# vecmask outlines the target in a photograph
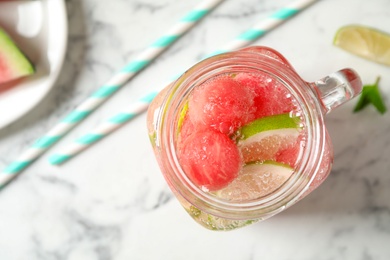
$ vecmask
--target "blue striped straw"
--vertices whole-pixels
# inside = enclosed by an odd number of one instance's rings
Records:
[[[90,132],[77,139],[72,143],[68,145],[58,152],[49,157],[49,163],[57,165],[63,163],[108,135],[136,116],[144,112],[154,98],[162,88],[151,92],[143,97],[123,111],[113,116]],[[264,20],[254,26],[250,29],[241,34],[235,39],[224,47],[208,56],[206,57],[235,50],[248,45],[253,41],[257,39],[280,24],[293,16],[317,0],[299,0],[288,6],[279,10]],[[170,84],[170,82],[167,84],[163,84],[164,87]]]
[[[224,0],[205,0],[197,6],[183,17],[164,35],[158,39],[133,60],[118,72],[74,110],[55,126],[45,135],[39,139],[16,160],[6,167],[0,175],[0,188],[10,181],[14,176],[24,169],[48,149],[58,141],[75,126],[82,121],[96,109],[101,104],[105,101],[123,86],[139,72],[152,62],[155,58],[165,50],[181,36],[188,31],[199,21],[215,7]]]

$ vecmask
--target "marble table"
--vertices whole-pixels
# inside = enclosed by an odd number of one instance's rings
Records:
[[[354,259],[369,260],[390,259],[390,112],[382,116],[370,107],[357,114],[352,113],[356,99],[327,116],[327,124],[334,143],[335,163],[331,174],[324,184],[309,196],[284,212],[268,220],[231,232],[215,232],[204,229],[190,218],[175,199],[166,184],[154,159],[146,131],[145,114],[136,118],[115,133],[62,166],[50,166],[45,154],[0,193],[0,259],[58,260],[191,259],[278,259]],[[66,0],[69,21],[68,50],[61,74],[53,89],[42,102],[24,117],[6,128],[0,129],[0,164],[1,168],[17,157],[26,147],[43,134],[98,86],[103,83],[117,70],[159,36],[199,1],[155,0],[120,0],[114,1]],[[285,55],[305,80],[312,81],[344,67],[352,67],[357,70],[366,84],[373,83],[378,75],[382,76],[381,85],[386,104],[390,107],[390,68],[355,57],[333,46],[333,36],[339,27],[349,24],[362,24],[390,31],[390,2],[386,0],[322,0],[289,21],[253,43],[273,47]],[[218,48],[255,23],[293,0],[227,0],[91,116],[55,146],[52,152],[84,133],[135,100],[151,88],[158,87],[172,75],[191,65],[204,55]]]

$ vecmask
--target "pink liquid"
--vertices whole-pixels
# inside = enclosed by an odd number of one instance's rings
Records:
[[[229,203],[241,203],[260,201],[282,189],[290,179],[297,175],[307,143],[306,123],[302,117],[302,110],[293,93],[272,73],[260,70],[239,69],[229,72],[213,73],[212,77],[205,81],[196,85],[188,96],[183,96],[180,108],[175,113],[174,148],[180,167],[190,182],[199,188],[200,192],[219,200]],[[148,130],[157,159],[169,184],[176,196],[187,211],[196,221],[207,228],[217,230],[230,230],[250,224],[258,220],[249,218],[244,214],[241,221],[227,218],[205,212],[194,202],[187,193],[182,193],[188,189],[178,185],[174,177],[179,171],[172,168],[170,161],[166,159],[166,145],[155,143],[161,133],[157,118],[167,112],[164,104],[171,95],[168,86],[154,100],[148,110]],[[326,141],[316,174],[298,198],[302,198],[322,183],[330,172],[332,157],[332,151],[329,137],[325,131]],[[279,62],[282,69],[293,70],[285,58],[273,50],[261,46],[241,50],[241,52],[252,52],[254,57],[258,54],[266,56]],[[262,220],[273,214],[261,216]]]
[[[187,110],[181,116],[183,117],[177,144],[179,160],[184,171],[192,182],[198,185],[201,189],[219,194],[219,191],[229,192],[229,184],[233,190],[239,189],[243,191],[223,197],[235,201],[247,199],[255,199],[259,196],[265,196],[281,186],[286,179],[288,172],[292,173],[299,160],[305,145],[305,131],[302,123],[297,122],[296,129],[272,129],[274,123],[265,121],[271,129],[267,131],[262,131],[258,140],[244,146],[242,141],[243,137],[239,130],[253,122],[263,118],[275,118],[275,116],[282,115],[281,119],[274,119],[278,122],[283,121],[283,115],[290,120],[292,116],[299,121],[300,108],[290,92],[281,83],[265,73],[242,73],[225,74],[219,75],[196,87],[189,99]],[[255,172],[248,175],[246,170],[250,164]],[[257,173],[254,164],[259,165],[259,173]],[[267,173],[262,173],[263,169],[267,169]],[[244,191],[248,186],[251,191]],[[265,167],[261,164],[270,165],[270,167]],[[285,169],[290,169],[286,174]]]

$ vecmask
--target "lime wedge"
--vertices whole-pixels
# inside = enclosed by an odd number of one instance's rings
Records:
[[[301,130],[299,123],[299,119],[296,117],[292,117],[287,113],[278,115],[260,118],[242,127],[238,132],[240,134],[238,145],[245,163],[257,162],[261,162],[269,160],[276,161],[278,156],[283,153],[285,158],[287,150],[289,159],[287,160],[283,160],[283,162],[291,164],[293,166],[298,155],[299,151],[298,137],[299,137]]]
[[[350,25],[341,28],[338,30],[334,38],[334,45],[339,47],[349,52],[364,58],[372,61],[390,66],[390,34],[380,31],[376,29],[362,26],[354,25]]]
[[[237,201],[237,202],[257,199],[270,194],[283,185],[293,173],[294,169],[287,165],[269,161],[266,162],[249,164],[245,165],[241,174],[231,183],[227,187],[216,192],[217,197],[231,201]]]

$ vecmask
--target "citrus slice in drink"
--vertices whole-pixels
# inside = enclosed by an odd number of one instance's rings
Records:
[[[288,158],[288,161],[281,161],[290,164],[290,166],[294,167],[300,151],[300,137],[301,130],[298,117],[290,117],[289,113],[282,114],[273,116],[265,117],[255,120],[241,128],[238,132],[240,139],[238,142],[238,146],[242,154],[243,159],[245,163],[258,162],[262,162],[270,160],[275,161],[282,155],[281,158]]]
[[[294,172],[293,168],[288,165],[269,161],[262,163],[254,163],[245,165],[240,175],[236,178],[226,187],[216,192],[216,196],[223,199],[231,201],[247,201],[257,199],[268,195],[276,190],[283,185]]]
[[[362,26],[354,25],[350,25],[341,28],[338,30],[334,38],[334,45],[339,47],[349,52],[372,61],[376,62],[390,66],[390,34],[380,31],[376,29]]]

